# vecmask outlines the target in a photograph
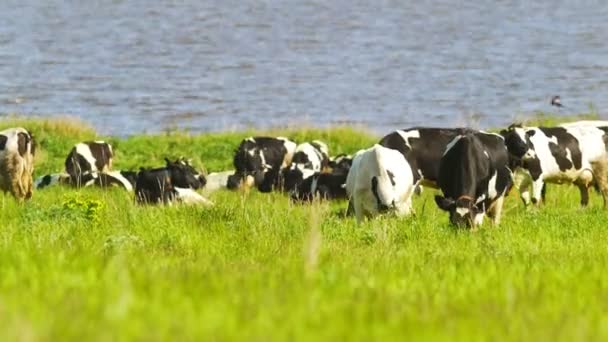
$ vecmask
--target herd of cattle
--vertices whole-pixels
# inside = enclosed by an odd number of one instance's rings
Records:
[[[604,208],[608,207],[608,121],[579,121],[552,127],[530,127],[512,125],[498,134],[465,128],[414,128],[395,131],[383,137],[378,143],[351,156],[341,155],[330,157],[328,145],[318,140],[298,144],[284,137],[250,137],[243,140],[235,152],[233,162],[235,170],[204,175],[183,159],[172,161],[167,158],[165,167],[135,171],[112,171],[113,151],[111,145],[101,140],[77,143],[67,155],[64,172],[42,176],[33,183],[35,140],[25,128],[14,128],[0,131],[0,188],[19,199],[31,198],[33,185],[38,189],[54,184],[64,184],[75,187],[96,185],[104,187],[117,185],[134,192],[137,203],[166,203],[178,202],[208,205],[213,204],[196,191],[205,187],[234,189],[256,187],[260,192],[285,191],[295,201],[309,201],[315,198],[330,199],[349,199],[348,211],[354,213],[358,221],[382,212],[393,211],[398,215],[407,215],[413,212],[412,195],[426,186],[440,189],[444,195],[435,195],[435,201],[439,208],[448,212],[451,224],[473,227],[481,224],[487,214],[496,226],[500,221],[504,197],[513,186],[519,189],[523,202],[537,204],[544,200],[545,182],[575,184],[580,190],[582,207],[588,204],[590,187],[595,187],[602,195]]]

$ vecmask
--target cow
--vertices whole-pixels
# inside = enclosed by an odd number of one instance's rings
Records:
[[[291,164],[288,168],[283,170],[284,190],[288,192],[293,196],[302,191],[300,185],[305,182],[315,174],[328,167],[329,163],[329,154],[327,145],[321,141],[315,140],[315,141],[303,143],[297,146],[293,155]]]
[[[583,121],[578,124],[572,123],[566,124],[556,127],[525,127],[521,125],[512,125],[500,132],[504,137],[512,159],[517,166],[515,171],[516,185],[519,189],[522,200],[525,205],[532,204],[539,205],[543,200],[544,187],[546,182],[561,184],[565,182],[574,184],[578,187],[581,197],[580,203],[583,207],[588,205],[589,199],[588,188],[594,184],[600,191],[604,201],[604,207],[607,207],[608,193],[608,183],[606,179],[608,170],[608,127],[598,127],[588,121]],[[528,191],[531,186],[532,194]]]
[[[53,173],[51,174],[47,174],[36,179],[35,183],[35,188],[38,190],[51,186],[59,184],[63,184],[70,185],[72,184],[70,175],[66,173]]]
[[[379,143],[382,146],[396,150],[402,153],[408,162],[413,172],[414,177],[412,182],[425,186],[437,188],[437,181],[439,173],[439,162],[445,151],[448,144],[457,136],[468,133],[473,132],[473,130],[466,128],[435,128],[415,127],[395,131],[383,137]]]
[[[504,197],[512,182],[512,174],[509,166],[509,157],[507,148],[503,137],[499,135],[480,131],[457,136],[448,144],[439,164],[439,175],[437,182],[443,194],[435,196],[435,201],[439,208],[449,212],[450,223],[459,227],[464,226],[475,228],[483,223],[486,214],[492,219],[495,226],[499,225]]]
[[[166,158],[166,167],[151,169],[140,169],[135,184],[135,197],[138,204],[156,204],[160,203],[167,204],[179,200],[180,189],[201,189],[205,184],[205,178],[198,173],[187,161],[181,160],[177,160],[173,162]]]
[[[34,159],[36,148],[36,143],[32,134],[27,129],[20,127],[15,128],[11,128],[0,131],[0,189],[5,192],[9,192],[17,199],[21,201],[30,199],[33,192],[33,183]]]
[[[347,197],[345,186],[348,173],[352,164],[352,156],[343,154],[330,159],[327,167],[320,172],[316,172],[310,177],[304,180],[298,187],[297,191],[292,192],[291,199],[295,201],[308,201],[312,200],[316,197],[323,199],[346,199]]]
[[[399,216],[403,216],[412,213],[411,198],[416,184],[413,181],[413,173],[407,161],[400,152],[377,144],[370,148],[356,153],[346,180],[346,190],[349,201],[349,208],[353,209],[358,223],[361,223],[364,216],[371,216],[391,210]]]
[[[110,171],[104,172],[88,173],[82,176],[82,182],[81,186],[98,186],[103,188],[114,187],[114,186],[121,187],[130,192],[134,190],[137,178],[137,172],[133,171]]]
[[[70,151],[65,162],[65,172],[71,176],[72,180],[77,186],[81,186],[83,184],[81,176],[88,173],[105,172],[110,171],[112,167],[113,150],[111,145],[103,141],[84,141],[76,144]]]
[[[121,187],[130,192],[132,192],[134,188],[137,175],[137,172],[133,171],[110,171],[106,172],[89,172],[82,175],[81,176],[79,185],[68,173],[59,173],[49,174],[39,177],[35,182],[35,188],[40,189],[59,184],[79,187],[98,186],[104,188],[115,186]]]
[[[249,188],[255,185],[260,192],[269,192],[275,189],[282,188],[282,170],[290,165],[294,153],[296,148],[296,143],[286,138],[280,137],[275,138],[271,137],[250,137],[243,140],[235,152],[233,163],[235,168],[235,172],[232,176],[228,177],[227,184],[227,189]]]

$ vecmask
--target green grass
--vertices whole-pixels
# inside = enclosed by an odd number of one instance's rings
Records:
[[[381,217],[357,226],[353,217],[343,217],[345,202],[292,205],[283,194],[237,193],[222,191],[211,194],[216,207],[135,207],[131,195],[119,190],[53,188],[37,191],[27,204],[17,204],[9,195],[0,196],[0,340],[328,340],[568,340],[604,340],[608,338],[608,213],[601,209],[601,197],[592,193],[590,208],[578,208],[578,192],[571,186],[550,186],[547,195],[548,203],[541,209],[524,210],[514,193],[506,200],[502,225],[496,229],[487,224],[475,233],[450,228],[446,214],[435,208],[432,189],[415,198],[416,218]],[[232,151],[247,133],[199,135],[179,133],[111,140],[116,147],[116,168],[162,165],[163,156],[191,156],[197,166],[213,171],[229,168]],[[23,124],[37,134],[41,147],[35,174],[61,170],[65,156],[73,142],[96,137],[93,130],[57,121],[11,119],[0,123],[1,127]],[[351,152],[374,143],[379,137],[345,128],[340,129],[275,132],[301,140],[321,137],[329,143],[332,153]]]

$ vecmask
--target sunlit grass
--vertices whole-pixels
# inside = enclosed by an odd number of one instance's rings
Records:
[[[417,216],[408,218],[382,217],[357,226],[353,217],[344,217],[346,202],[294,205],[282,194],[239,193],[220,191],[210,195],[216,207],[137,207],[129,194],[119,190],[53,188],[37,191],[31,201],[21,206],[8,196],[0,196],[0,339],[5,340],[235,340],[477,340],[603,340],[608,338],[608,228],[608,213],[601,209],[601,197],[593,192],[589,209],[579,209],[578,191],[572,186],[550,186],[543,208],[525,210],[514,192],[507,199],[501,227],[495,229],[488,224],[475,233],[449,227],[447,215],[436,208],[431,188],[413,200]],[[200,135],[181,133],[112,139],[117,151],[116,168],[161,165],[163,157],[185,155],[212,172],[230,168],[232,152],[242,138],[255,132]],[[37,128],[52,126],[25,121],[36,136],[47,135],[41,148],[47,156],[37,164],[37,173],[60,170],[69,147],[79,139],[96,137],[90,128],[72,132],[60,129],[37,132]],[[342,129],[276,132],[302,141],[317,138],[328,141],[333,154],[355,151],[376,141],[378,137],[346,128]],[[0,122],[3,127],[14,122]]]

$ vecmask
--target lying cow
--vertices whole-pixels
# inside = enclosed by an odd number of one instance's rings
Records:
[[[112,186],[116,186],[121,187],[130,192],[134,189],[137,173],[133,171],[110,171],[108,172],[103,172],[87,173],[82,175],[79,184],[75,182],[73,178],[68,173],[61,173],[49,174],[39,177],[35,182],[35,188],[40,189],[59,184],[77,187],[99,186],[104,188]]]
[[[346,190],[349,200],[349,207],[353,208],[358,223],[362,222],[363,216],[370,216],[390,210],[395,211],[400,216],[412,213],[411,198],[415,186],[412,171],[407,161],[400,152],[376,144],[369,149],[360,151],[355,155],[346,182]]]
[[[287,169],[283,170],[284,190],[289,192],[292,196],[296,196],[304,191],[300,186],[303,182],[309,183],[312,177],[315,173],[319,173],[329,165],[329,155],[327,145],[321,141],[315,140],[315,141],[301,144],[297,146],[293,155],[291,164]]]
[[[453,225],[474,227],[482,224],[485,214],[492,218],[494,225],[499,225],[504,196],[512,181],[511,171],[508,167],[509,158],[503,137],[496,134],[481,132],[459,135],[451,141],[440,161],[437,183],[445,196],[435,196],[435,200],[439,208],[450,213],[450,221]]]
[[[608,170],[607,137],[608,127],[597,127],[587,122],[581,124],[569,123],[559,127],[526,127],[514,125],[500,132],[505,138],[512,160],[516,160],[518,167],[515,171],[516,185],[519,189],[524,204],[539,204],[543,197],[544,182],[556,183],[560,184],[566,182],[575,184],[579,189],[581,196],[581,206],[587,206],[589,199],[588,188],[592,185],[597,185],[604,199],[604,207],[607,206],[608,187],[607,174]],[[529,191],[530,185],[532,189],[531,196]]]
[[[21,200],[31,198],[32,194],[35,149],[36,145],[33,136],[24,128],[19,127],[17,128],[11,128],[0,131],[0,189],[5,192],[9,192],[17,199]]]
[[[242,186],[249,188],[249,187],[256,186],[260,192],[270,192],[274,188],[282,188],[282,170],[291,164],[292,158],[296,148],[296,143],[285,138],[280,137],[276,138],[268,137],[249,137],[241,142],[235,153],[233,161],[236,173],[228,178],[227,185],[227,189],[236,189]]]
[[[448,144],[456,137],[462,134],[473,132],[472,130],[465,128],[411,128],[409,129],[398,130],[387,135],[380,140],[379,144],[385,147],[393,149],[401,152],[408,162],[413,172],[413,182],[436,188],[438,187],[436,183],[439,175],[439,162],[445,151]]]
[[[111,170],[113,154],[112,146],[108,143],[101,141],[87,141],[85,142],[77,143],[71,150],[68,155],[65,162],[65,172],[71,176],[72,180],[77,186],[81,186],[83,183],[81,177],[86,173],[107,172]]]
[[[143,169],[138,173],[135,185],[135,196],[138,203],[156,204],[159,203],[168,204],[172,202],[180,200],[180,194],[186,193],[188,197],[194,196],[192,192],[184,189],[201,189],[205,184],[205,178],[184,160],[177,160],[174,162],[166,159],[166,167],[151,169]]]
[[[347,197],[345,186],[348,173],[352,164],[352,157],[347,155],[339,155],[329,161],[328,166],[321,172],[317,172],[302,182],[298,187],[298,191],[293,192],[291,196],[292,200],[296,201],[300,200],[309,201],[317,197],[323,199],[346,199]]]

